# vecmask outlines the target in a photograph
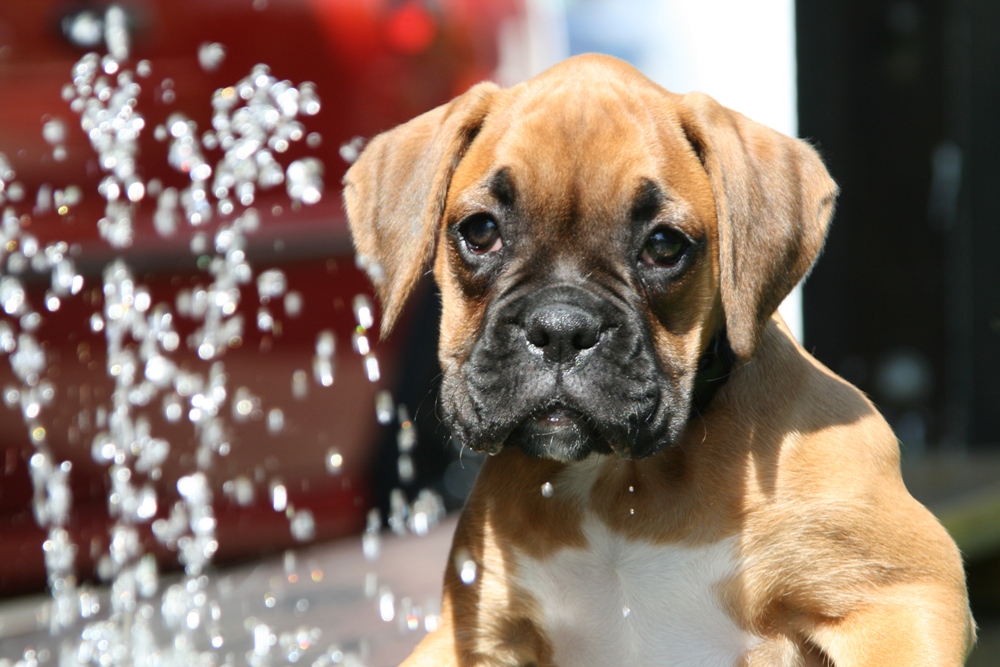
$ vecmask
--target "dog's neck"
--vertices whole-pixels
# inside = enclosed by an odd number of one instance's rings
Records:
[[[692,404],[691,408],[692,416],[705,413],[718,389],[722,387],[728,379],[735,363],[736,358],[729,344],[725,328],[715,334],[698,363],[698,372],[695,378]]]

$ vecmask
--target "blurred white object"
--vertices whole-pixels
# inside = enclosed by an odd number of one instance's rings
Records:
[[[496,78],[501,85],[510,86],[537,75],[570,55],[570,50],[566,6],[564,0],[524,0],[524,16],[512,17],[499,27],[498,33],[499,61]]]

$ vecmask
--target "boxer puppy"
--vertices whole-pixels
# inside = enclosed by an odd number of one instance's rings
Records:
[[[898,441],[864,395],[817,362],[797,344],[774,311],[821,250],[837,189],[814,150],[697,94],[672,95],[618,59],[582,55],[508,90],[483,83],[452,101],[374,139],[345,177],[345,202],[355,242],[383,304],[383,334],[392,327],[408,294],[431,264],[443,301],[440,347],[443,416],[459,446],[490,453],[460,518],[445,576],[441,623],[403,664],[577,667],[619,665],[831,666],[954,666],[962,663],[974,639],[960,554],[940,523],[908,494],[900,478]]]

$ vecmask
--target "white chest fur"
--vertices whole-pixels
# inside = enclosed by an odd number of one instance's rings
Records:
[[[742,655],[758,641],[739,627],[722,607],[717,586],[738,571],[733,539],[701,547],[661,545],[630,541],[614,533],[595,517],[588,517],[583,527],[588,541],[587,549],[565,549],[546,559],[537,560],[523,556],[518,559],[517,584],[537,601],[542,613],[545,634],[553,646],[555,663],[561,667],[582,667],[620,665],[639,667],[667,666],[734,667]]]

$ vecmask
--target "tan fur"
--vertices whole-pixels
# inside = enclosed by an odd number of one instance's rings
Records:
[[[390,326],[421,272],[432,263],[443,298],[440,356],[445,369],[462,365],[482,325],[491,292],[472,292],[443,230],[483,205],[486,178],[500,165],[509,167],[533,223],[531,241],[546,260],[517,270],[559,272],[569,256],[586,258],[596,279],[623,290],[639,288],[604,256],[639,176],[655,177],[670,191],[669,215],[709,249],[699,265],[645,307],[656,353],[679,373],[674,381],[689,387],[707,342],[724,322],[739,363],[704,415],[691,417],[681,442],[645,459],[594,458],[586,487],[560,476],[567,464],[529,458],[513,447],[487,460],[459,521],[452,558],[470,557],[478,566],[475,583],[464,584],[451,564],[446,569],[442,626],[423,641],[405,665],[552,665],[552,649],[541,628],[531,593],[512,586],[516,552],[541,559],[563,548],[584,548],[581,520],[587,511],[630,540],[699,546],[735,536],[742,568],[720,591],[729,614],[742,628],[764,639],[740,660],[743,667],[961,665],[974,639],[960,554],[939,523],[907,493],[900,477],[898,442],[866,397],[809,356],[793,339],[773,310],[819,254],[837,190],[812,148],[746,119],[701,94],[678,96],[657,87],[624,63],[599,55],[570,60],[527,83],[504,91],[487,84],[374,140],[345,178],[345,200],[359,252],[368,259]],[[591,79],[611,71],[617,83],[595,89]],[[546,483],[565,484],[549,499],[538,491]]]

